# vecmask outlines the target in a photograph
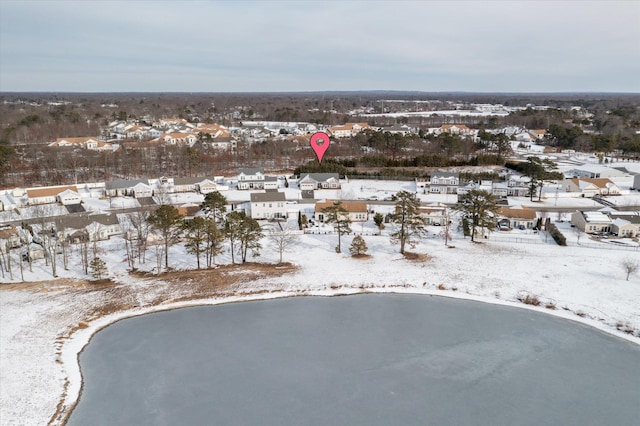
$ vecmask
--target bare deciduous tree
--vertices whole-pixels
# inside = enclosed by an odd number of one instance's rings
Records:
[[[150,225],[148,221],[149,213],[142,211],[135,211],[137,212],[128,213],[126,217],[131,228],[130,231],[133,235],[131,239],[136,241],[137,251],[138,263],[145,263],[146,259],[146,251],[148,238],[150,230]]]
[[[626,280],[628,281],[631,275],[637,272],[640,266],[640,262],[637,261],[629,258],[622,260],[621,264],[627,275],[626,276]]]
[[[267,235],[272,246],[279,254],[279,263],[283,263],[283,253],[291,250],[298,239],[298,235],[286,224],[284,226],[278,221],[269,231]]]
[[[449,212],[445,209],[443,214],[444,220],[444,225],[443,230],[441,234],[444,238],[445,246],[448,246],[449,241],[452,240],[451,227],[451,220]]]

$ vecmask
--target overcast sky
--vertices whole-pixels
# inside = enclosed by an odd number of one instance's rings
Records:
[[[0,0],[0,91],[68,91],[101,92],[122,91],[185,92],[375,90],[541,92],[640,92],[640,1],[530,1],[446,1],[232,1],[110,1]]]

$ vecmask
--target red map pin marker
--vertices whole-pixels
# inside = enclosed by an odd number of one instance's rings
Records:
[[[314,151],[317,157],[319,162],[321,162],[324,155],[330,144],[330,140],[328,135],[323,132],[315,132],[311,137],[310,141],[310,145]]]

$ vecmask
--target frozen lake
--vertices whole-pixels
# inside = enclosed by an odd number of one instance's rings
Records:
[[[180,309],[123,320],[97,333],[80,357],[84,380],[83,394],[67,425],[514,425],[562,424],[567,425],[636,425],[640,416],[640,347],[579,324],[527,310],[438,297],[399,295],[359,295],[333,298],[307,297]]]

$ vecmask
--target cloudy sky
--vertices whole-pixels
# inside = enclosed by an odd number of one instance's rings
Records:
[[[495,1],[206,1],[112,1],[0,0],[0,91],[70,91],[93,92],[130,91],[185,91],[189,92],[371,90],[540,92],[640,92],[640,1]]]

